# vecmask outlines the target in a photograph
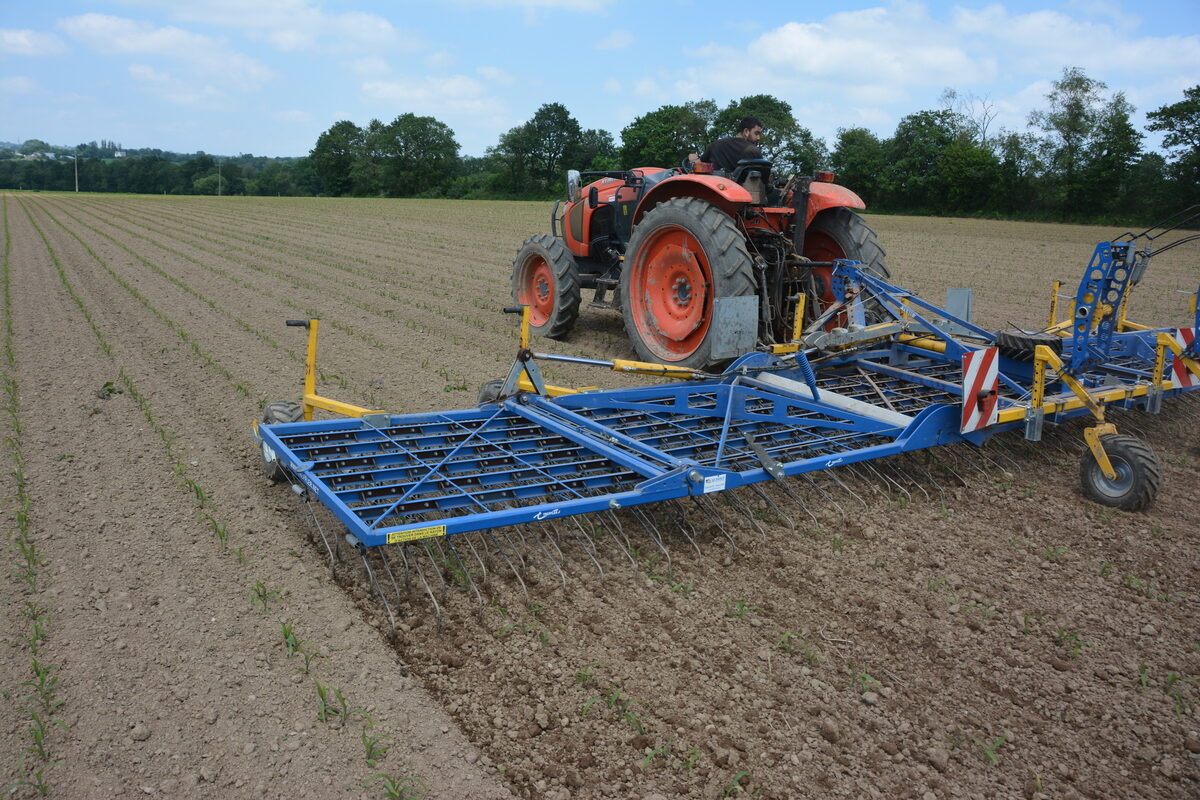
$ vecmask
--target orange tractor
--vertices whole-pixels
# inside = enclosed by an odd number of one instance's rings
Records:
[[[513,264],[512,291],[515,301],[530,308],[531,330],[549,338],[563,338],[577,322],[583,289],[594,289],[593,307],[622,309],[627,332],[640,359],[700,369],[723,362],[763,345],[792,341],[797,308],[802,302],[804,325],[818,319],[833,302],[832,260],[853,259],[880,278],[889,278],[884,252],[871,228],[852,210],[866,207],[855,193],[834,183],[833,173],[791,178],[781,185],[772,185],[770,161],[756,159],[741,161],[730,175],[715,173],[707,163],[673,169],[652,167],[610,172],[567,172],[567,200],[555,201],[551,216],[551,234],[538,234],[525,241]]]

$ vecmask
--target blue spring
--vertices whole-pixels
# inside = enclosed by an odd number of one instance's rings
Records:
[[[804,378],[806,384],[811,391],[814,400],[819,400],[819,394],[815,374],[811,365],[804,351],[798,350],[796,353],[796,362]]]

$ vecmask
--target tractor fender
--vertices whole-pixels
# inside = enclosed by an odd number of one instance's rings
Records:
[[[827,209],[837,207],[845,207],[859,209],[866,209],[865,203],[856,193],[838,184],[813,181],[809,187],[809,196],[805,226],[806,230],[818,213]]]
[[[647,212],[662,202],[679,197],[695,197],[709,202],[718,207],[731,216],[735,216],[740,208],[752,200],[750,193],[742,186],[725,177],[706,175],[685,174],[669,178],[658,183],[649,190],[640,201],[633,217],[633,225],[638,224]]]

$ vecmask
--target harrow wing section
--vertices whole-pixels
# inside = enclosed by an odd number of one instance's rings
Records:
[[[912,417],[839,394],[830,387],[845,380],[831,376],[816,400],[798,375],[785,372],[735,376],[701,382],[576,394],[554,399],[526,393],[472,410],[416,415],[388,415],[259,426],[262,444],[308,492],[333,511],[357,541],[368,547],[543,520],[725,490],[752,483],[878,457],[938,442],[937,431],[947,428],[934,408]]]

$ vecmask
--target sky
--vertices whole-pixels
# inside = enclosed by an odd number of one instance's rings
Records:
[[[748,94],[769,93],[789,103],[798,121],[832,144],[838,128],[863,127],[888,137],[904,114],[939,107],[946,87],[986,105],[996,114],[992,129],[1024,130],[1029,111],[1045,106],[1045,95],[1066,66],[1077,66],[1134,104],[1139,129],[1145,112],[1182,99],[1184,89],[1200,83],[1200,3],[1196,0],[1086,0],[979,2],[841,1],[837,2],[693,0],[393,0],[98,0],[93,2],[0,0],[0,141],[22,142],[33,137],[65,147],[100,139],[179,152],[297,156],[306,154],[323,131],[339,120],[388,122],[406,112],[436,117],[453,129],[464,155],[479,155],[546,103],[562,102],[583,127],[618,133],[635,118],[665,104],[712,98],[721,106]]]

